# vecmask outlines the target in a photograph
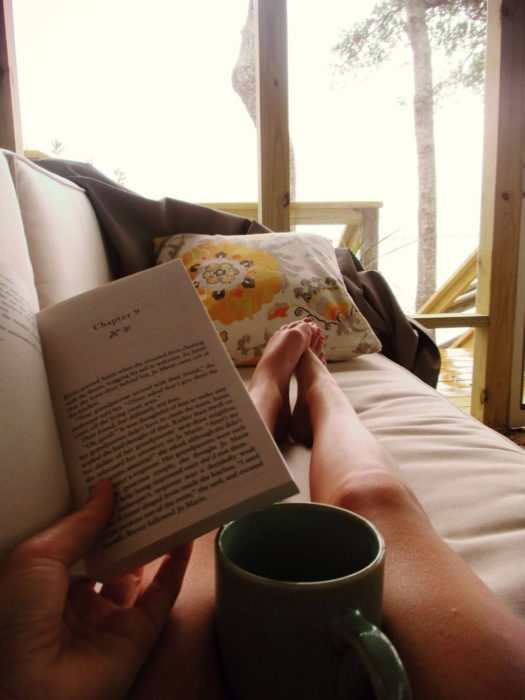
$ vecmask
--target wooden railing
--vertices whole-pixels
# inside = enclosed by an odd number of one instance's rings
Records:
[[[427,300],[413,317],[413,318],[429,329],[458,327],[471,328],[484,326],[488,325],[488,315],[476,313],[461,313],[466,309],[475,308],[476,298],[476,287],[478,251],[476,249],[442,286]]]
[[[290,228],[300,225],[345,225],[338,243],[339,247],[347,247],[356,252],[365,269],[377,269],[379,209],[383,206],[381,202],[373,201],[345,201],[331,202],[327,201],[307,202],[293,202],[289,204],[290,212]],[[236,202],[222,203],[207,202],[202,205],[215,209],[251,219],[259,219],[259,212],[257,203]]]
[[[470,414],[472,409],[473,365],[474,344],[477,328],[488,325],[488,317],[471,311],[476,305],[478,262],[478,252],[476,249],[454,273],[423,305],[414,318],[429,328],[461,327],[469,329],[455,338],[440,345],[441,361],[441,369],[437,386],[438,390],[464,411]]]

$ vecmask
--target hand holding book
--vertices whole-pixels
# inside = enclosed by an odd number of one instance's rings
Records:
[[[106,583],[99,595],[89,581],[69,582],[68,570],[71,563],[86,553],[108,520],[113,505],[109,481],[100,481],[83,507],[21,544],[0,566],[0,674],[3,694],[14,697],[88,700],[124,697],[159,636],[180,590],[191,549],[185,545],[164,558],[152,583],[143,587],[139,573]]]
[[[91,486],[102,477],[109,477],[115,489],[114,514],[101,540],[84,559],[84,572],[101,580],[125,572],[249,510],[298,492],[274,441],[260,417],[181,264],[177,261],[121,279],[33,314],[25,308],[23,315],[12,303],[7,315],[26,324],[35,346],[1,329],[0,358],[10,370],[2,377],[12,421],[1,437],[13,468],[6,478],[11,497],[0,543],[0,555],[86,498]],[[24,296],[6,272],[0,291],[2,301]]]

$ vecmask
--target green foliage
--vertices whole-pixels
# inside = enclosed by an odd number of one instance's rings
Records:
[[[64,149],[64,145],[60,140],[56,139],[54,139],[51,144],[51,154],[56,157],[59,158]]]
[[[459,88],[469,89],[479,93],[483,91],[485,66],[486,22],[486,0],[450,0],[444,4],[428,11],[428,20],[429,32],[433,48],[444,50],[448,58],[449,75],[435,85],[435,91],[437,95],[453,92]]]
[[[113,171],[115,178],[115,180],[119,185],[123,185],[127,177],[126,172],[118,168]]]
[[[486,0],[427,0],[426,20],[432,48],[445,54],[447,58],[447,74],[435,84],[434,89],[436,96],[450,93],[460,88],[466,88],[478,92],[482,92],[484,81],[486,23]],[[400,46],[408,48],[409,43],[406,29],[405,0],[383,0],[375,4],[369,17],[343,32],[334,50],[342,59],[342,70],[354,73],[371,68],[377,68],[390,59],[394,50]]]
[[[383,0],[374,6],[370,15],[367,19],[354,25],[351,29],[342,32],[340,40],[334,47],[334,51],[341,56],[345,63],[344,69],[354,72],[370,67],[376,68],[389,59],[395,47],[399,44],[408,43],[405,31],[405,23],[404,14],[400,11],[398,0]]]

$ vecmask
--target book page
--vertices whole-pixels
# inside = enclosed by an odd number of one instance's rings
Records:
[[[1,398],[0,451],[2,461],[0,495],[0,560],[19,542],[47,526],[70,510],[72,506],[67,477],[54,416],[35,318],[35,313],[28,301],[29,295],[22,280],[0,263],[0,394]]]
[[[99,569],[112,566],[113,561],[123,561],[120,570],[143,561],[145,547],[151,556],[231,519],[234,504],[245,501],[244,509],[283,498],[297,491],[280,453],[253,405],[244,386],[180,261],[175,261],[117,281],[42,311],[37,317],[57,416],[75,500],[82,502],[90,486],[103,476],[110,477],[116,491],[116,507],[112,519],[90,561]]]

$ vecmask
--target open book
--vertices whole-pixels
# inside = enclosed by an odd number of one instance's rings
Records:
[[[24,292],[23,282],[5,268],[0,268],[0,393],[2,400],[0,447],[2,454],[0,501],[0,559],[16,544],[86,500],[90,487],[103,475],[111,480],[115,493],[115,509],[102,537],[75,571],[102,580],[140,565],[192,538],[254,509],[298,492],[276,445],[261,419],[181,263],[176,261],[127,277],[62,302],[35,314]]]

